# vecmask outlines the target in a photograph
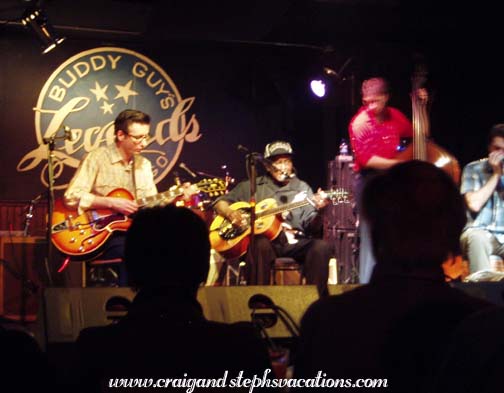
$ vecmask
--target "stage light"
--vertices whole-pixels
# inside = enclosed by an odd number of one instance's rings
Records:
[[[330,78],[334,78],[337,74],[334,70],[328,67],[323,67],[323,72],[318,75],[310,80],[310,87],[311,91],[316,97],[321,98],[325,98],[328,92],[331,87],[331,83],[333,83]]]
[[[325,97],[327,90],[326,83],[321,79],[312,79],[310,82],[310,88],[313,94],[318,97],[321,98]]]
[[[349,57],[338,71],[330,67],[326,66],[321,67],[319,66],[316,67],[316,72],[312,72],[312,77],[309,82],[310,90],[318,99],[326,99],[337,94],[338,89],[341,90],[342,86],[341,86],[347,79],[342,73],[351,61],[353,59]]]
[[[25,11],[21,19],[21,23],[27,28],[32,30],[42,45],[42,53],[45,54],[47,53],[63,42],[65,38],[57,37],[52,26],[49,22],[46,13],[40,8],[29,7]]]

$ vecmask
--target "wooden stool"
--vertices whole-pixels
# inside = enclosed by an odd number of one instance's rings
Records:
[[[270,279],[270,283],[273,285],[299,285],[303,284],[303,270],[302,265],[292,258],[288,257],[279,257],[274,260],[271,268]]]

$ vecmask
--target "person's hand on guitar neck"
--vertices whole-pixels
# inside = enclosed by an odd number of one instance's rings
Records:
[[[199,192],[198,188],[196,184],[192,184],[189,182],[184,182],[180,187],[180,191],[182,192],[183,198],[186,201],[190,201],[192,197],[198,193]]]

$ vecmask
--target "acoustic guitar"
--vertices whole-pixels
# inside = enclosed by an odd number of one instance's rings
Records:
[[[234,258],[242,256],[246,253],[249,243],[249,236],[251,232],[250,219],[251,205],[247,202],[236,202],[229,207],[233,210],[239,210],[243,216],[247,221],[247,224],[239,227],[233,226],[229,220],[222,216],[217,216],[210,225],[210,241],[212,248],[225,258]],[[254,228],[254,235],[263,235],[272,240],[276,238],[282,230],[282,221],[280,215],[281,213],[299,208],[314,203],[310,198],[305,197],[301,200],[278,206],[276,200],[272,198],[267,198],[256,204],[255,210],[256,218]],[[324,191],[325,197],[331,200],[333,204],[346,203],[350,203],[349,192],[341,188],[336,190]]]
[[[66,255],[83,257],[98,251],[112,234],[116,231],[126,231],[131,224],[131,218],[120,213],[107,209],[88,210],[79,215],[76,209],[70,209],[66,207],[62,199],[56,199],[52,219],[52,241],[56,248]],[[161,205],[171,204],[184,194],[184,190],[180,187],[173,187],[166,191],[149,197],[136,200],[139,208],[151,207]],[[200,192],[206,193],[212,196],[221,195],[226,191],[226,185],[223,179],[204,179],[196,184],[190,185],[185,193],[194,195]],[[110,192],[107,196],[134,200],[132,194],[125,189],[119,188]]]

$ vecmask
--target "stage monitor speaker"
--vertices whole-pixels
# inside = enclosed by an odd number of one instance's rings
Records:
[[[47,249],[47,243],[44,237],[14,237],[6,236],[0,238],[0,315],[12,319],[24,319],[28,321],[36,319],[40,293],[47,283],[47,273],[45,267],[45,257]]]
[[[362,285],[359,284],[341,284],[337,285],[328,285],[329,294],[332,295],[339,295],[352,290]]]
[[[120,319],[127,312],[110,310],[108,306],[112,303],[129,303],[135,297],[135,292],[131,288],[124,287],[120,288],[46,288],[43,293],[43,300],[39,313],[36,330],[37,339],[44,348],[49,344],[74,342],[83,328],[94,326],[104,326]],[[251,321],[252,310],[248,307],[249,299],[254,295],[259,294],[266,295],[278,306],[283,307],[298,325],[302,316],[310,304],[319,298],[316,287],[311,285],[291,285],[289,286],[245,286],[223,287],[201,287],[198,293],[198,300],[202,306],[204,314],[207,319],[218,322],[231,323],[242,321]],[[266,329],[269,336],[273,338],[290,337],[291,334],[281,320],[277,320],[276,324]],[[261,314],[272,310],[259,310]]]
[[[39,317],[37,321],[36,335],[39,342],[44,347],[48,344],[70,342],[75,340],[83,328],[94,326],[104,326],[117,320],[126,314],[125,310],[136,294],[132,289],[127,287],[115,288],[97,288],[46,288],[43,292],[43,300],[39,312]]]
[[[271,299],[273,303],[285,309],[297,324],[299,324],[302,316],[310,304],[311,304],[319,298],[316,287],[312,285],[287,285],[283,286],[245,286],[223,287],[207,287],[201,288],[198,294],[198,299],[203,308],[206,318],[213,321],[219,322],[232,323],[240,321],[251,321],[252,310],[250,309],[248,304],[250,299],[253,295],[260,294],[265,295]],[[291,334],[280,318],[274,325],[265,329],[269,336],[273,338],[286,338],[291,336]],[[272,310],[258,310],[259,313],[272,313]]]

